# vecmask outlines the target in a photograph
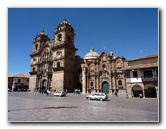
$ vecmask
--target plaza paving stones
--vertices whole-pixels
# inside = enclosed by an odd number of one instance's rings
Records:
[[[25,92],[8,92],[8,121],[11,122],[44,122],[42,121],[49,122],[159,122],[159,115],[158,98],[147,98],[143,99],[135,98],[128,98],[116,97],[109,94],[109,100],[105,101],[87,100],[86,95],[80,94],[82,95],[75,95],[69,92],[66,97],[49,97],[45,94],[37,93],[38,92],[33,93]]]

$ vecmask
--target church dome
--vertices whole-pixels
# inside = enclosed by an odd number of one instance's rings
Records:
[[[95,49],[93,48],[91,48],[89,53],[86,54],[84,58],[85,59],[97,59],[99,56],[99,54],[93,50]]]

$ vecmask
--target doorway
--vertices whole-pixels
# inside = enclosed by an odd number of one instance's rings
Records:
[[[82,84],[83,83],[79,82],[77,84],[77,89],[80,89],[80,92],[82,92]]]
[[[139,97],[139,94],[142,94],[143,96],[143,91],[141,86],[139,85],[135,85],[132,87],[133,97]]]
[[[102,92],[106,94],[109,94],[109,86],[108,82],[104,81],[102,84]]]
[[[47,80],[45,78],[42,82],[42,89],[43,91],[47,89]]]
[[[145,97],[156,98],[157,97],[156,90],[155,86],[154,86],[150,84],[149,84],[147,85],[146,85],[144,89],[145,93]]]

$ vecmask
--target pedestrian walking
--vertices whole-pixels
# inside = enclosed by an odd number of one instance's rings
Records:
[[[126,98],[128,98],[128,92],[126,92]]]
[[[45,89],[41,89],[41,93],[43,94],[44,90]]]
[[[48,88],[47,90],[47,97],[48,95]]]
[[[115,95],[117,98],[117,91],[115,89]]]
[[[140,98],[142,98],[142,94],[140,92],[139,97]]]
[[[50,92],[51,93],[47,88],[47,96],[50,96]]]

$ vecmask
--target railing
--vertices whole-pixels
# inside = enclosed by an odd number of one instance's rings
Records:
[[[153,81],[158,81],[158,76],[154,75],[156,76],[143,76],[142,78],[142,82]]]
[[[126,81],[127,83],[131,83],[142,82],[157,81],[158,81],[158,76],[154,75],[155,76],[145,76],[134,78],[127,78]]]
[[[142,78],[140,77],[136,77],[138,78],[127,78],[126,81],[128,83],[135,83],[142,82]]]

